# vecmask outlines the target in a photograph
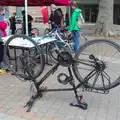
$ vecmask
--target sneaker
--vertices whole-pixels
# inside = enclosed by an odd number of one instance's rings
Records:
[[[7,74],[7,71],[2,69],[0,69],[0,74]]]

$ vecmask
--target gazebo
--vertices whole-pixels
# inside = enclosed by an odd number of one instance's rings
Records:
[[[50,6],[52,4],[60,5],[61,6],[66,5],[64,6],[69,6],[70,4],[70,0],[0,0],[0,5],[3,6],[16,6],[21,7],[25,6],[25,8],[26,14],[25,12],[26,16],[26,33],[28,36],[28,25],[27,27],[28,22],[28,18],[27,13],[28,15],[27,7],[30,6]]]

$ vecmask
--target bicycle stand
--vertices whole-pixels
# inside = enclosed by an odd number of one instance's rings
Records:
[[[83,102],[83,98],[82,94],[81,96],[78,96],[78,90],[77,92],[78,87],[77,86],[82,86],[83,84],[84,83],[80,83],[76,86],[75,86],[75,82],[72,74],[72,71],[69,65],[68,69],[69,75],[69,76],[63,73],[59,74],[57,79],[58,79],[59,82],[65,85],[69,83],[72,87],[73,88],[59,89],[48,89],[45,87],[40,87],[43,82],[52,74],[54,74],[57,70],[59,66],[59,63],[57,63],[51,70],[46,73],[46,75],[42,78],[41,79],[39,82],[36,82],[36,80],[32,80],[33,83],[37,91],[35,95],[32,95],[32,96],[29,101],[28,101],[24,107],[28,107],[27,112],[30,112],[32,107],[33,107],[33,105],[38,98],[41,97],[42,97],[42,93],[45,92],[51,92],[55,91],[53,92],[62,91],[74,91],[76,100],[77,100],[77,103],[73,104],[75,103],[70,103],[71,106],[78,107],[84,110],[86,110],[88,106],[87,103]],[[63,76],[66,78],[63,80],[61,80],[62,75]]]

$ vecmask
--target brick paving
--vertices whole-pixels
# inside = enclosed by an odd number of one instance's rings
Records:
[[[120,95],[119,91],[120,87],[119,86],[113,89],[112,89],[108,95],[96,94],[97,93],[83,92],[85,101],[88,103],[88,110],[84,111],[79,108],[69,106],[69,103],[75,101],[73,92],[54,92],[44,93],[43,97],[38,100],[37,101],[34,105],[31,111],[32,112],[26,113],[26,108],[23,108],[23,107],[30,97],[30,91],[29,93],[30,85],[31,83],[27,82],[23,82],[19,81],[16,77],[9,74],[5,75],[0,75],[0,120],[120,120]],[[66,87],[66,86],[59,84],[57,80],[56,79],[57,75],[62,71],[66,72],[65,68],[60,67],[60,68],[57,73],[56,73],[49,78],[49,80],[43,85],[49,85],[50,88],[62,87]],[[48,70],[48,66],[46,66],[44,73]]]
[[[120,120],[120,95],[119,91],[120,87],[119,86],[111,90],[109,94],[106,95],[87,92],[82,93],[84,96],[85,101],[88,103],[88,110],[85,111],[78,108],[69,106],[69,103],[75,101],[74,94],[73,92],[56,92],[44,93],[43,97],[38,100],[37,100],[32,109],[30,113],[26,113],[26,108],[23,108],[23,107],[30,97],[30,91],[29,93],[31,83],[27,82],[22,82],[16,78],[16,77],[9,74],[5,74],[7,75],[0,75],[0,120]],[[66,68],[61,67],[58,71],[58,72],[48,78],[50,79],[43,84],[49,86],[50,88],[65,87],[67,87],[66,86],[59,84],[57,80],[57,76],[62,70],[62,72],[66,72]],[[44,69],[43,75],[48,70],[49,66],[46,66],[45,71]],[[93,37],[89,38],[93,40]],[[41,29],[41,34],[43,34],[42,31]]]

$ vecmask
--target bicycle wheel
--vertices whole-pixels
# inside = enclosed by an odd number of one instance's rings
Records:
[[[87,41],[88,41],[86,35],[85,37],[84,33],[80,33],[80,46],[84,45]]]
[[[88,40],[87,39],[87,38],[84,33],[80,33],[80,46],[84,45]],[[68,37],[66,37],[68,41],[68,43],[74,43],[73,36],[71,32],[68,32],[66,36]]]
[[[58,55],[58,53],[56,52],[62,53],[60,52],[66,51],[66,50],[63,44],[59,42],[53,42],[53,43],[49,45],[48,52],[49,50],[49,55],[50,59],[54,61],[55,63],[59,61],[57,61]]]
[[[22,34],[23,33],[22,28],[18,28],[15,32],[15,34]]]
[[[40,76],[44,68],[45,62],[44,57],[45,56],[41,54],[41,51],[39,47],[34,40],[29,37],[25,35],[16,35],[11,37],[7,40],[7,41],[5,45],[4,52],[5,57],[4,55],[5,62],[8,66],[11,72],[17,76],[17,77],[22,78],[26,80],[33,80]],[[7,55],[8,51],[9,51],[9,56],[13,59],[9,59]],[[22,44],[19,44],[20,43]]]
[[[47,28],[46,28],[44,32],[44,35],[49,34],[47,33],[51,32],[51,29]]]
[[[35,35],[39,36],[39,30],[36,28],[32,28],[31,33],[35,34]]]
[[[83,82],[86,78],[88,80],[86,84],[87,87],[96,89],[97,90],[107,90],[117,86],[119,84],[120,78],[120,49],[119,45],[112,41],[106,40],[94,40],[88,42],[81,47],[78,53],[75,57],[76,62],[75,63],[73,66],[73,70],[76,77],[79,82]]]

